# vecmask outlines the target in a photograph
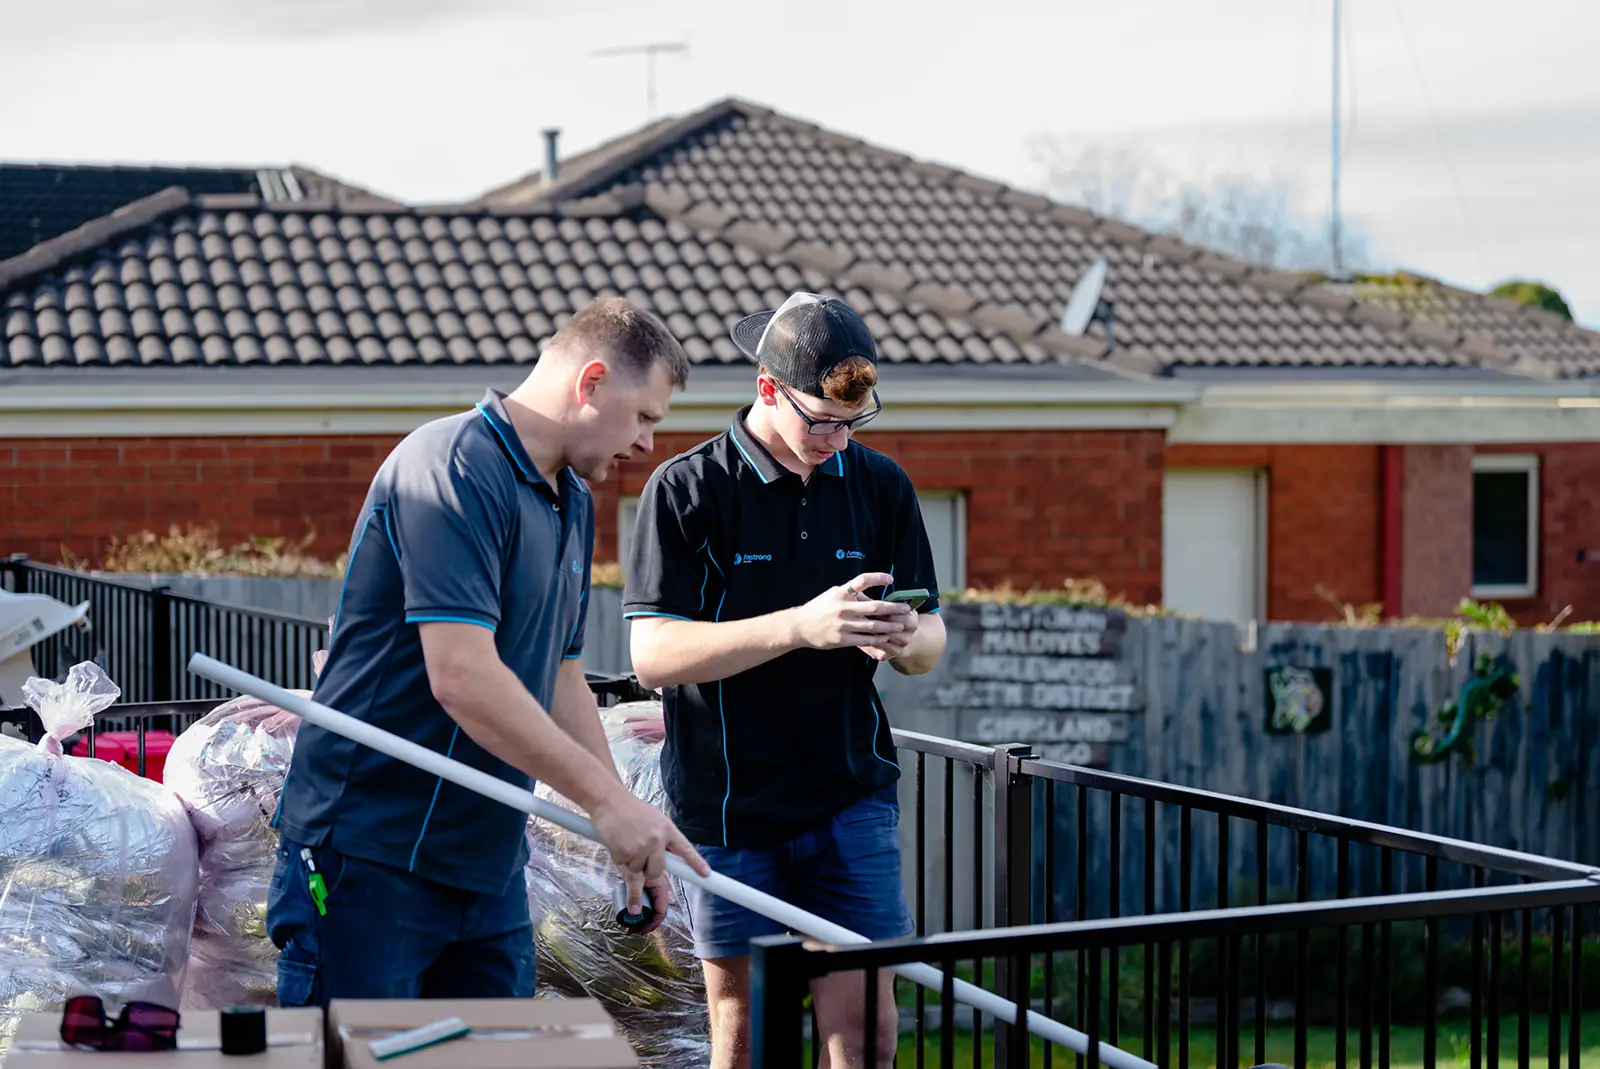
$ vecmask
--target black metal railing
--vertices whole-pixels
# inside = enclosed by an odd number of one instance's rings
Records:
[[[1024,996],[1039,1011],[1086,1031],[1096,1005],[1114,991],[1119,1012],[1105,1015],[1101,1036],[1109,1043],[1176,1055],[1158,1064],[1234,1064],[1243,1056],[1264,1062],[1287,1021],[1293,1043],[1283,1060],[1305,1065],[1312,1028],[1327,1032],[1329,1060],[1351,1065],[1353,1029],[1361,1063],[1389,1063],[1389,1039],[1402,1024],[1428,1065],[1439,1056],[1442,1021],[1467,1036],[1465,1054],[1498,1048],[1501,1007],[1514,1006],[1520,1057],[1535,1028],[1532,997],[1502,1001],[1506,969],[1489,948],[1511,933],[1525,981],[1537,953],[1552,971],[1562,952],[1578,978],[1586,931],[1600,874],[1590,866],[1033,758],[1023,746],[982,747],[897,730],[914,810],[903,819],[917,936],[910,956],[880,960],[937,962],[953,949],[965,974],[1008,1000]],[[1019,1033],[960,1006],[929,1006],[939,998],[916,985],[902,995],[916,1065],[948,1065],[954,1035],[968,1037],[974,1065],[1009,1065],[1014,1049],[1035,1048],[1039,1065],[1066,1064],[1067,1052],[1019,1041]],[[1407,910],[1462,894],[1526,891],[1558,895],[1560,912],[1507,916],[1484,905],[1406,927]],[[797,991],[792,977],[769,977],[763,1034],[815,1065],[819,1052],[787,1018],[794,1006],[773,1010],[771,994]],[[1036,925],[1042,942],[991,962],[989,936],[973,930]],[[1165,937],[1175,916],[1222,918],[1231,933],[1208,944]],[[1117,932],[1099,944],[1053,944],[1045,937],[1055,930]],[[841,968],[831,950],[806,958],[804,979]],[[1355,912],[1304,912],[1318,903],[1363,903]],[[1190,1039],[1207,1035],[1211,1061],[1196,1061]],[[1335,919],[1283,925],[1279,915]],[[925,1048],[934,1023],[941,1036],[937,1052]],[[1571,1037],[1579,1036],[1580,1018],[1570,1017]],[[1582,993],[1575,979],[1569,1013]]]
[[[88,660],[98,664],[121,689],[120,702],[105,710],[83,735],[89,755],[95,755],[97,736],[108,731],[126,731],[135,735],[138,774],[146,775],[148,732],[164,730],[176,735],[233,694],[187,669],[191,655],[199,651],[289,689],[312,690],[314,683],[313,657],[327,642],[327,622],[175,593],[166,587],[100,577],[13,557],[0,560],[0,583],[12,592],[44,594],[70,605],[89,603],[86,630],[70,629],[47,638],[30,649],[39,676],[61,681],[73,664]],[[653,698],[631,676],[587,672],[588,683],[602,704]],[[31,709],[13,708],[0,714],[34,742],[42,735],[42,725]]]
[[[32,648],[35,667],[41,676],[60,680],[73,663],[87,659],[99,664],[122,691],[122,699],[130,704],[216,698],[224,693],[216,684],[186,671],[190,656],[199,650],[286,687],[308,689],[313,685],[312,657],[327,641],[327,622],[179,594],[163,586],[103,578],[15,557],[0,561],[0,572],[9,591],[47,595],[72,606],[88,602],[88,634],[70,630],[47,638]]]
[[[912,810],[901,820],[916,929],[913,939],[870,947],[808,951],[772,942],[758,956],[760,1065],[788,1065],[807,1050],[799,993],[819,972],[918,961],[947,966],[994,992],[1165,1065],[1260,1063],[1287,1041],[1281,1060],[1305,1065],[1319,1027],[1332,1064],[1390,1064],[1393,1043],[1416,1041],[1418,1059],[1432,1065],[1459,1036],[1470,1065],[1496,1065],[1503,1039],[1516,1045],[1507,1057],[1525,1065],[1541,1043],[1548,1064],[1577,1064],[1584,1004],[1600,1005],[1600,952],[1584,972],[1585,932],[1595,932],[1600,873],[1585,865],[1038,759],[1023,745],[983,746],[896,730]],[[227,696],[185,667],[201,651],[286,686],[310,689],[312,656],[326,642],[326,624],[13,559],[0,561],[5,587],[89,605],[90,632],[53,636],[32,649],[38,674],[58,679],[78,660],[93,659],[123,688],[123,703],[107,711],[88,734],[125,722],[137,733],[140,774],[144,774],[146,728],[164,718],[175,734]],[[1022,1038],[1021,1032],[919,987],[903,996],[916,1065],[954,1065],[952,1052],[969,1044],[961,1064],[1080,1064],[1087,1059]],[[602,703],[649,698],[632,677],[588,674]]]

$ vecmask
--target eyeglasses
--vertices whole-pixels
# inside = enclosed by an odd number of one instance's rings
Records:
[[[176,1049],[180,1014],[175,1010],[150,1002],[132,1001],[125,1004],[114,1021],[107,1018],[102,1000],[95,995],[80,995],[67,1000],[64,1008],[60,1032],[62,1040],[69,1045],[105,1051],[155,1051]]]
[[[874,407],[861,415],[848,419],[826,418],[816,418],[809,415],[797,404],[784,386],[774,380],[774,385],[808,427],[808,433],[812,435],[830,435],[842,429],[853,430],[871,421],[881,412],[882,406],[875,389],[872,392]]]

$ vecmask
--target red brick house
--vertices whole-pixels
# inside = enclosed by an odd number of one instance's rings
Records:
[[[722,427],[751,390],[751,370],[725,335],[731,321],[800,287],[838,291],[865,313],[882,343],[885,412],[863,440],[898,457],[919,484],[945,585],[1058,585],[1066,576],[1095,577],[1131,597],[1224,617],[1324,618],[1332,611],[1317,588],[1405,613],[1440,613],[1475,589],[1535,621],[1571,604],[1578,618],[1600,618],[1600,569],[1584,562],[1600,545],[1600,510],[1587,490],[1600,468],[1600,337],[1545,314],[1415,280],[1430,302],[1265,271],[1014,189],[907,157],[735,100],[631,135],[461,206],[401,206],[352,191],[288,201],[261,194],[156,193],[0,264],[0,550],[56,559],[63,545],[91,554],[117,533],[197,519],[218,523],[227,537],[315,532],[328,554],[342,548],[372,468],[399,436],[425,419],[472,403],[488,384],[510,387],[566,314],[598,294],[622,293],[662,313],[698,365],[658,444],[660,459]],[[1106,259],[1115,326],[1069,336],[1059,326],[1068,295],[1095,258]],[[599,559],[616,559],[646,468],[600,488]]]

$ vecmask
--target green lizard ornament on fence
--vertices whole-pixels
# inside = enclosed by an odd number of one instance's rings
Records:
[[[1458,699],[1444,704],[1435,714],[1436,721],[1448,727],[1443,738],[1435,738],[1427,727],[1417,729],[1409,736],[1413,759],[1427,763],[1440,762],[1452,752],[1458,752],[1465,763],[1470,764],[1475,760],[1475,749],[1468,728],[1478,719],[1492,719],[1501,709],[1505,701],[1518,692],[1521,682],[1510,664],[1497,664],[1491,655],[1481,652],[1475,660],[1474,672],[1463,685]]]

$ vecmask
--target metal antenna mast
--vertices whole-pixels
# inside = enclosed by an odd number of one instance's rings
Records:
[[[592,57],[610,57],[614,56],[644,54],[647,61],[647,121],[653,121],[656,116],[656,56],[661,53],[679,53],[688,51],[688,45],[683,42],[655,42],[640,45],[622,46],[598,50],[591,53]]]
[[[1341,0],[1332,0],[1333,11],[1332,114],[1332,163],[1331,218],[1332,270],[1334,278],[1342,278],[1344,274],[1342,255],[1340,204],[1341,122]]]

